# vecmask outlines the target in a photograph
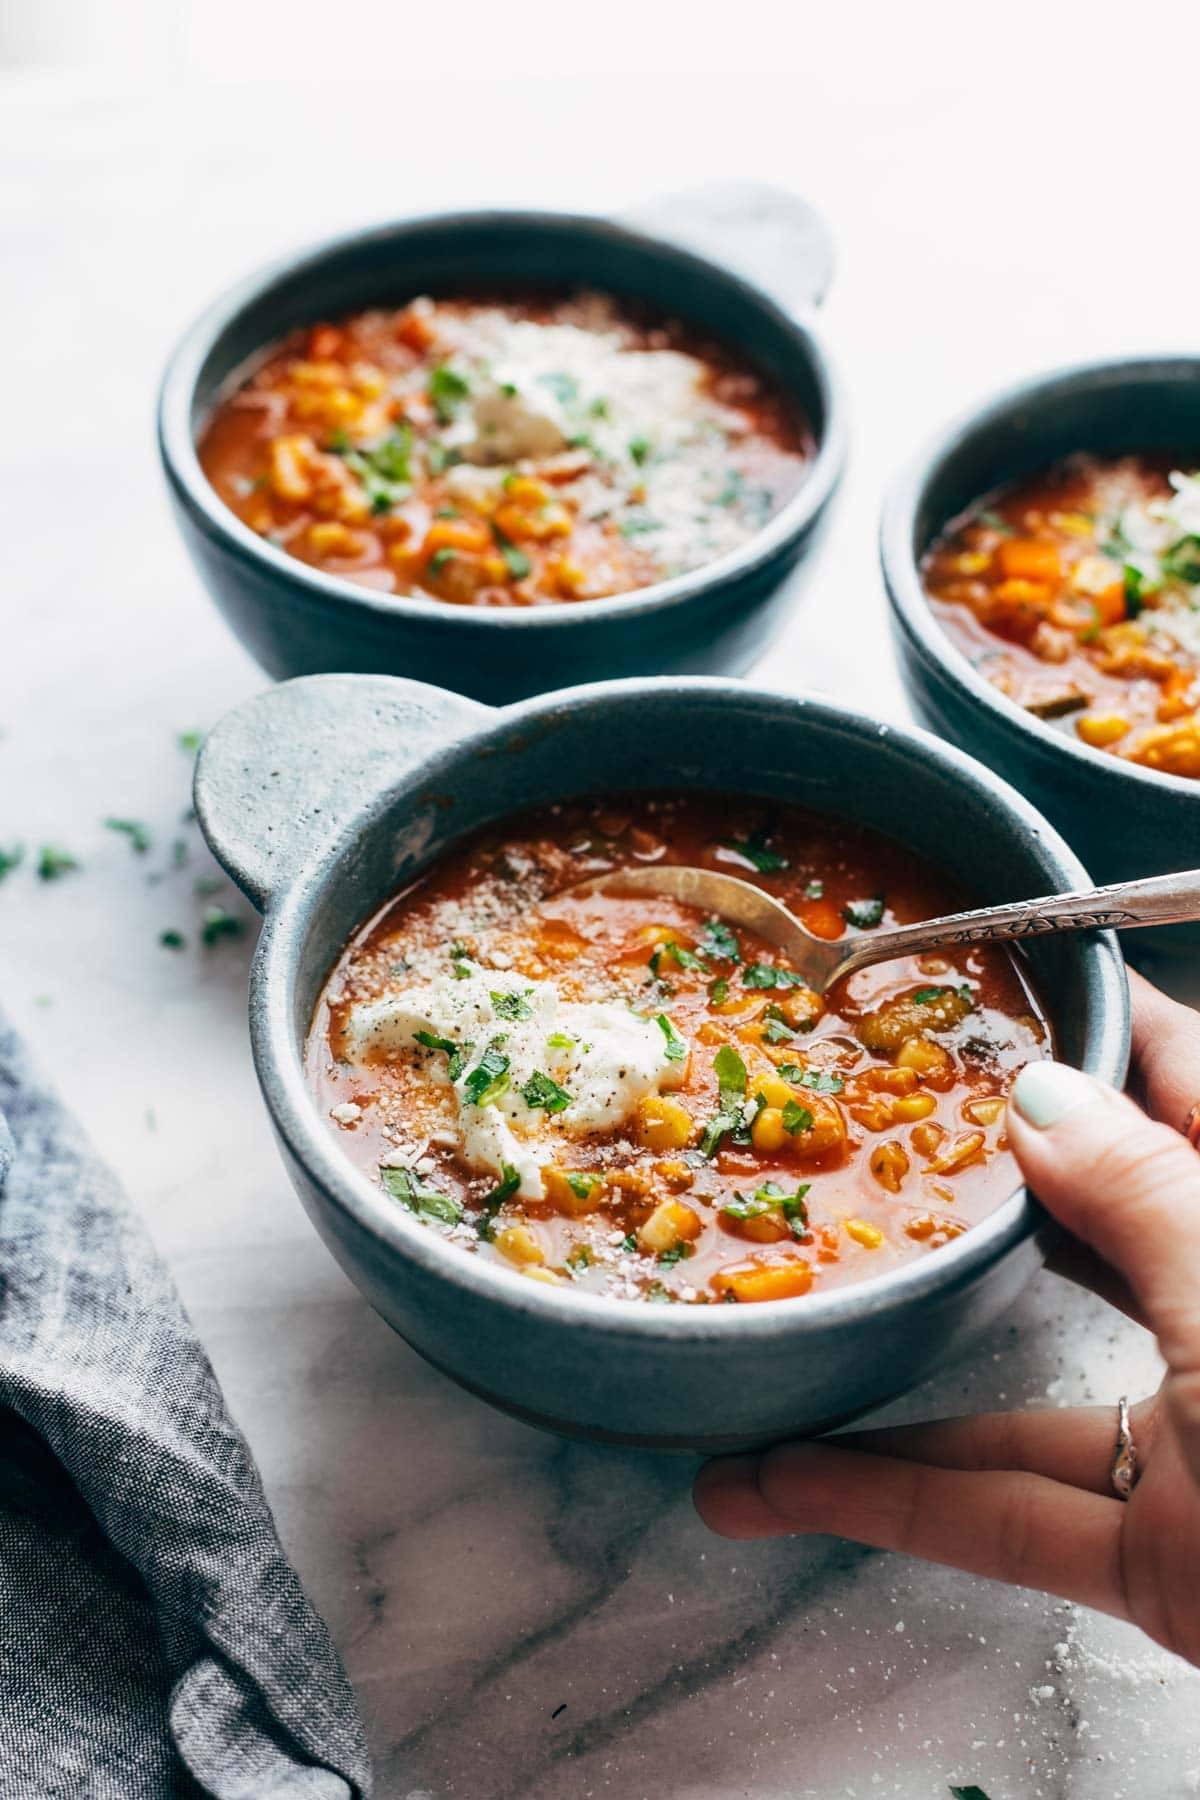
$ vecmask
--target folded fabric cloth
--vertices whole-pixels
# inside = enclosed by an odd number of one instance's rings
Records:
[[[0,1798],[7,1800],[68,1796],[88,1800],[145,1800],[208,1794],[222,1800],[356,1800],[370,1792],[369,1762],[355,1699],[333,1643],[283,1554],[252,1459],[151,1240],[74,1120],[33,1074],[17,1037],[0,1018]]]

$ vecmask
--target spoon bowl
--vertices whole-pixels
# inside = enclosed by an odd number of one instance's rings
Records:
[[[573,886],[566,895],[659,893],[704,910],[730,923],[755,931],[780,947],[807,986],[820,994],[847,975],[868,966],[945,947],[1016,940],[1054,932],[1155,926],[1200,920],[1200,869],[963,912],[882,931],[872,928],[847,941],[822,939],[809,932],[781,901],[754,884],[722,872],[691,866],[665,864],[615,871]]]

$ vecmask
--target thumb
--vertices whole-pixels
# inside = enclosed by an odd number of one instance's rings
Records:
[[[1157,1337],[1172,1376],[1170,1406],[1194,1471],[1200,1480],[1200,1157],[1180,1134],[1147,1118],[1129,1099],[1068,1065],[1040,1061],[1024,1067],[1011,1091],[1007,1122],[1009,1141],[1031,1188],[1052,1215],[1125,1276]]]

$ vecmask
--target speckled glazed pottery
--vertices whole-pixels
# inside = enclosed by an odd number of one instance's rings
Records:
[[[811,319],[831,276],[832,248],[822,221],[797,197],[738,184],[662,201],[632,222],[555,213],[487,212],[417,218],[345,236],[287,258],[223,295],[183,337],[164,376],[158,416],[160,450],[178,522],[193,561],[229,624],[263,668],[276,677],[345,669],[408,675],[496,703],[574,682],[639,674],[742,671],[761,652],[799,595],[799,581],[819,538],[844,460],[844,406]],[[743,352],[799,405],[817,438],[817,453],[797,494],[743,546],[716,562],[624,597],[529,608],[475,609],[419,597],[387,595],[304,564],[244,526],[211,489],[196,456],[197,433],[230,379],[251,357],[295,327],[371,305],[400,304],[415,295],[540,286],[596,287],[686,319]]]
[[[1094,748],[1024,710],[985,679],[942,629],[925,598],[918,560],[943,527],[974,500],[1078,450],[1107,455],[1160,450],[1200,459],[1200,358],[1160,357],[1075,367],[1019,386],[955,421],[898,477],[887,498],[882,519],[881,556],[902,672],[913,703],[926,723],[1000,772],[1057,826],[1099,883],[1191,868],[1200,860],[1200,782],[1148,770]],[[1187,925],[1153,933],[1156,947],[1200,945],[1200,928]]]
[[[351,1166],[310,1096],[302,1066],[303,1041],[323,982],[348,937],[384,900],[466,832],[527,807],[571,796],[653,787],[777,796],[898,835],[987,902],[1079,886],[1084,873],[1068,848],[1023,799],[982,766],[927,735],[894,729],[823,700],[788,696],[712,679],[632,681],[579,688],[498,711],[403,679],[328,675],[286,683],[241,706],[214,729],[197,762],[196,802],[202,828],[217,857],[265,915],[249,1001],[256,1068],[290,1175],[319,1232],[373,1305],[422,1354],[464,1386],[520,1417],[563,1432],[674,1449],[749,1446],[828,1426],[912,1386],[1008,1305],[1042,1258],[1044,1220],[1022,1190],[946,1249],[869,1281],[801,1299],[740,1307],[658,1306],[555,1290],[446,1244]],[[1129,1040],[1124,966],[1111,934],[1032,940],[1028,954],[1067,1058],[1114,1082],[1123,1077]]]

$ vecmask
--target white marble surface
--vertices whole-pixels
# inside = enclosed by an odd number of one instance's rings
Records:
[[[932,36],[942,8],[894,81],[898,24],[887,24],[864,68],[845,28],[828,58],[779,57],[804,77],[562,79],[519,87],[479,80],[451,113],[445,81],[269,91],[178,82],[157,99],[32,78],[0,85],[0,211],[5,429],[0,445],[0,841],[61,842],[85,867],[52,885],[21,868],[0,886],[0,992],[146,1213],[256,1452],[288,1547],[334,1630],[361,1693],[386,1800],[639,1800],[935,1800],[951,1781],[977,1782],[993,1800],[1163,1800],[1200,1792],[1199,1678],[1122,1627],[1054,1602],[828,1541],[733,1547],[708,1537],[690,1512],[686,1465],[562,1444],[498,1417],[429,1370],[368,1310],[309,1230],[276,1159],[248,1062],[243,997],[253,926],[239,942],[199,949],[195,882],[214,873],[184,812],[190,771],[175,734],[208,725],[261,681],[208,606],[168,522],[150,437],[153,384],[170,338],[207,295],[244,266],[324,228],[444,201],[527,199],[598,206],[699,177],[766,173],[809,191],[835,219],[842,260],[827,319],[853,404],[852,464],[821,574],[766,671],[773,681],[819,685],[901,717],[873,552],[878,492],[890,469],[950,409],[1020,369],[1133,345],[1193,346],[1198,249],[1188,206],[1195,34],[1146,84],[1126,83],[1103,7],[1090,10],[1088,41],[1020,6],[968,44]],[[894,1411],[910,1414],[1114,1396],[1154,1380],[1154,1356],[1139,1332],[1046,1276],[972,1356]],[[99,823],[109,814],[149,820],[156,845],[143,859]],[[189,934],[183,954],[158,947],[166,927]],[[548,153],[568,130],[587,154]],[[170,866],[174,837],[188,840],[187,864]]]

